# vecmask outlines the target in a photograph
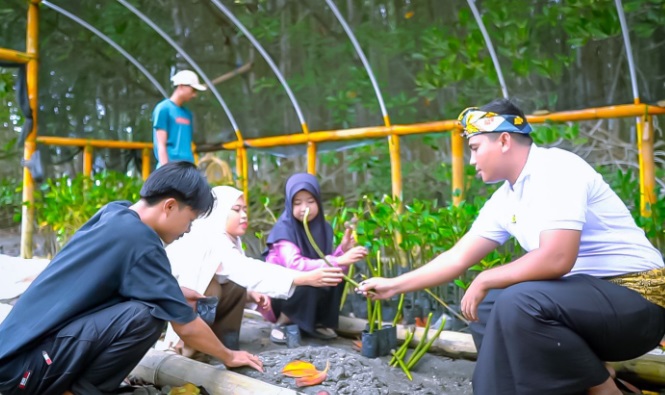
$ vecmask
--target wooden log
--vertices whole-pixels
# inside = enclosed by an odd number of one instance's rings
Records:
[[[227,370],[222,367],[216,367],[186,358],[177,354],[154,350],[150,350],[131,373],[131,375],[145,382],[160,386],[181,386],[189,382],[198,386],[202,386],[212,395],[247,395],[254,394],[277,395],[296,395],[301,393],[292,390],[276,386]]]
[[[609,363],[616,371],[618,376],[627,380],[634,384],[638,385],[642,383],[654,384],[660,386],[665,386],[665,354],[661,349],[656,349],[642,356],[632,360]]]
[[[617,372],[618,376],[638,385],[645,384],[659,386],[665,386],[665,352],[657,349],[633,360],[609,363]],[[434,352],[454,358],[461,358],[473,360],[477,359],[477,352],[470,334],[448,331],[443,331],[430,349]],[[360,334],[365,328],[367,321],[362,319],[340,316],[339,321],[338,333],[343,336],[353,338],[358,338]],[[424,333],[424,328],[417,328],[410,346],[415,347]],[[406,327],[402,325],[397,325],[397,338],[403,342],[406,337]],[[436,329],[430,329],[429,336],[434,336]]]
[[[476,360],[477,352],[473,340],[470,334],[451,331],[442,331],[437,340],[435,340],[430,349],[434,352],[454,358],[460,358]],[[357,338],[364,329],[367,321],[363,319],[340,316],[337,332],[341,335],[352,338]],[[397,325],[397,334],[398,340],[405,341],[408,326],[403,325]],[[416,346],[424,334],[424,328],[417,328],[410,346]],[[436,335],[436,328],[429,330],[428,337]],[[387,325],[392,323],[383,323]]]

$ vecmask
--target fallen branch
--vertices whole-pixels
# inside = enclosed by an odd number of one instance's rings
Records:
[[[245,73],[250,70],[252,66],[252,62],[249,62],[235,69],[220,76],[216,78],[211,81],[213,85],[216,85],[226,81],[238,75]]]

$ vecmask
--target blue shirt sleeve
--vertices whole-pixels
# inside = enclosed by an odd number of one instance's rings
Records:
[[[160,130],[165,130],[168,135],[169,129],[169,122],[170,112],[168,108],[162,103],[155,108],[153,115],[153,131]]]

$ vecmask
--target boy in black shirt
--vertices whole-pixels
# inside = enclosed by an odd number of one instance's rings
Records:
[[[194,348],[218,358],[228,367],[248,365],[258,370],[263,369],[260,360],[247,352],[227,350],[189,304],[187,298],[195,299],[197,295],[184,295],[172,274],[164,247],[189,231],[192,221],[202,215],[207,215],[215,202],[206,181],[191,162],[173,162],[157,169],[146,181],[140,192],[141,200],[133,205],[129,202],[113,202],[100,209],[71,239],[21,297],[0,327],[0,394],[103,394],[115,390],[159,337],[166,321],[171,322],[178,335]]]

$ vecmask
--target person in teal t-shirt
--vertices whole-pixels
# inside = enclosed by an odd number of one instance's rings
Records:
[[[171,161],[182,161],[195,162],[192,150],[193,118],[191,111],[182,105],[196,97],[197,91],[203,91],[207,89],[205,85],[200,84],[198,77],[193,71],[183,70],[174,75],[171,79],[175,87],[171,97],[163,100],[155,106],[152,116],[154,153],[159,167]]]

